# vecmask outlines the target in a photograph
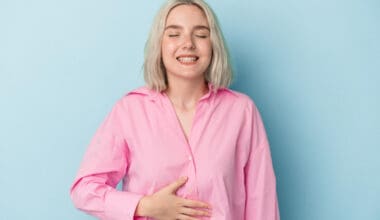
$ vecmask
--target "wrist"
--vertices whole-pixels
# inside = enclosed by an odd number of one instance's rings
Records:
[[[145,196],[141,198],[138,204],[136,209],[135,216],[146,217],[150,217],[151,215],[151,213],[150,208],[151,210],[150,200],[151,200],[149,196]]]

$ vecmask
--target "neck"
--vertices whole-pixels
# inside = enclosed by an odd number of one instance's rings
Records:
[[[196,81],[184,80],[178,80],[172,81],[168,80],[168,87],[165,92],[172,102],[177,108],[185,109],[189,110],[195,108],[196,105],[200,98],[208,92],[208,86],[204,79]]]

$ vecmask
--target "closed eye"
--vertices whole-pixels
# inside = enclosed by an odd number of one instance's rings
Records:
[[[196,37],[203,38],[207,38],[209,36],[205,35],[196,35]]]
[[[169,34],[168,37],[178,37],[180,35],[178,34]]]

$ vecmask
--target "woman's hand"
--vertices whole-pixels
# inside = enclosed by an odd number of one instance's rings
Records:
[[[211,206],[206,203],[198,201],[190,200],[186,199],[176,196],[176,191],[187,182],[187,177],[183,177],[179,179],[163,188],[159,191],[151,195],[143,197],[140,201],[137,207],[135,215],[138,216],[144,216],[153,218],[159,220],[197,220],[196,216],[200,217],[203,216],[210,217],[211,215],[210,210],[203,210],[206,209],[211,209]],[[198,208],[204,209],[200,211]]]

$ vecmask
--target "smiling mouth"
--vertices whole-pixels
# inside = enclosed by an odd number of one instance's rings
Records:
[[[200,58],[196,56],[182,56],[180,57],[175,58],[181,63],[184,64],[193,64]]]

